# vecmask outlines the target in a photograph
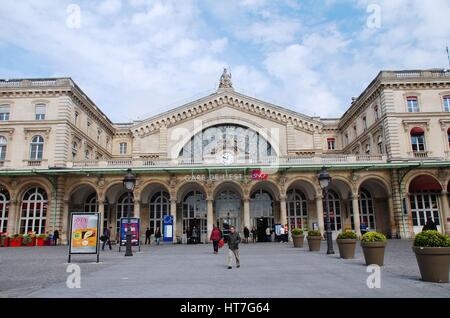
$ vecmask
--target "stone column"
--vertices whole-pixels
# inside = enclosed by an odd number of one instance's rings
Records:
[[[323,201],[323,195],[319,194],[317,195],[316,196],[316,207],[318,223],[319,231],[323,234],[325,230],[324,225],[324,220]]]
[[[441,196],[441,200],[442,212],[441,210],[443,222],[442,231],[446,233],[445,234],[449,235],[450,233],[450,223],[448,219],[450,218],[449,207],[448,194],[446,191],[442,191]]]
[[[206,241],[209,242],[209,238],[212,231],[214,222],[213,217],[213,199],[209,198],[207,200],[207,234]]]
[[[17,200],[10,200],[9,205],[8,218],[7,231],[9,235],[15,234],[19,232],[20,226],[19,221],[20,217],[20,213],[18,213],[18,204]]]
[[[287,220],[287,211],[286,200],[286,196],[284,195],[280,197],[280,224],[283,226],[288,223]]]
[[[177,204],[176,200],[171,199],[170,202],[170,213],[173,218],[173,234],[174,242],[177,243],[176,239],[177,235]]]
[[[250,201],[248,198],[244,198],[243,203],[244,222],[244,226],[247,226],[248,229],[251,230],[250,209]]]
[[[397,236],[397,226],[395,220],[395,215],[393,198],[394,197],[390,196],[388,198],[388,210],[389,208],[388,214],[389,212],[390,226],[391,238],[396,238]]]
[[[102,200],[98,200],[97,202],[98,206],[98,210],[100,218],[100,235],[103,235],[104,227],[104,218],[105,220],[104,213],[104,201]]]
[[[353,217],[355,231],[358,237],[362,236],[361,235],[360,224],[360,216],[359,205],[358,194],[356,193],[354,193],[352,197]]]
[[[62,221],[61,238],[62,244],[67,244],[69,240],[70,231],[69,216],[70,211],[69,206],[69,200],[64,200],[63,202],[63,206]]]
[[[134,199],[133,209],[134,217],[139,218],[140,218],[140,200],[136,199],[135,201]]]

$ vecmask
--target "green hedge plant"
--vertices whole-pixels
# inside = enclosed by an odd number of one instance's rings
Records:
[[[308,232],[308,236],[316,236],[314,237],[320,236],[322,235],[320,231],[318,230],[311,230],[309,231]]]
[[[387,240],[385,235],[381,233],[377,232],[367,232],[361,237],[361,241],[364,242],[384,242]]]
[[[291,233],[293,235],[303,235],[303,230],[299,228],[294,228]]]
[[[357,236],[355,232],[351,231],[345,231],[341,233],[340,232],[338,236],[337,235],[337,239],[357,239]]]
[[[419,247],[450,247],[450,238],[447,236],[442,234],[437,231],[433,230],[426,230],[416,235],[414,242],[414,246]]]

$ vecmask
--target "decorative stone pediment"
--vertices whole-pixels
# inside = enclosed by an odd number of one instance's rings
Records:
[[[225,107],[229,107],[284,125],[290,124],[296,129],[307,131],[312,133],[319,132],[323,129],[323,123],[305,115],[265,102],[256,99],[233,91],[225,91],[221,90],[216,93],[179,107],[167,112],[150,118],[138,123],[130,129],[134,136],[144,136],[160,130],[163,127],[171,127],[188,120],[191,120],[203,114]]]

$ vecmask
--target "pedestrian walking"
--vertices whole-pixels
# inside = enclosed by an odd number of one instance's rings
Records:
[[[230,226],[230,231],[228,235],[228,245],[229,249],[228,254],[228,269],[232,269],[232,263],[234,257],[236,263],[236,267],[239,268],[240,267],[239,246],[240,240],[241,240],[239,235],[236,231],[234,226]]]
[[[265,233],[266,231],[266,240],[267,242],[271,242],[271,229],[268,227],[267,226]]]
[[[151,239],[151,232],[150,228],[147,228],[145,232],[145,244],[150,244],[151,242],[150,237]]]
[[[111,241],[111,239],[110,241],[111,235],[111,231],[112,227],[109,227],[109,229],[105,227],[104,230],[103,235],[104,239],[102,247],[102,250],[104,250],[106,244],[108,244],[111,251],[112,248]]]
[[[249,230],[246,225],[244,228],[244,233],[245,243],[248,243],[250,234],[250,232]]]
[[[255,227],[252,227],[252,231],[251,229],[253,243],[256,243],[257,237],[257,232]]]
[[[284,226],[282,226],[280,227],[280,231],[279,242],[282,243],[283,243],[285,238],[285,230]]]
[[[219,242],[222,238],[222,234],[220,230],[217,226],[214,226],[210,236],[210,240],[213,242],[213,246],[214,254],[218,254],[219,244]]]
[[[56,229],[53,234],[54,247],[55,246],[57,246],[59,237],[59,231]]]
[[[198,240],[198,236],[199,236],[198,230],[196,226],[194,226],[192,230],[191,236],[191,240],[193,244],[197,244]]]
[[[284,227],[285,232],[284,236],[284,240],[287,244],[289,240],[289,229],[288,224],[285,224]]]
[[[160,244],[161,232],[160,227],[157,227],[155,231],[155,236],[156,244],[158,245]]]

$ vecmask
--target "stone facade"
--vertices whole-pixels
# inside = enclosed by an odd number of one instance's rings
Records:
[[[126,211],[127,203],[122,181],[126,168],[132,168],[139,181],[133,194],[133,215],[141,217],[143,232],[147,226],[152,229],[161,224],[163,214],[172,214],[175,219],[175,233],[183,241],[187,240],[194,225],[199,227],[205,242],[214,223],[220,226],[236,225],[241,232],[244,226],[258,228],[279,224],[324,230],[323,209],[325,201],[317,180],[317,173],[325,166],[333,178],[330,187],[329,205],[335,232],[351,227],[359,233],[361,222],[392,237],[411,238],[428,219],[433,219],[440,231],[450,233],[450,219],[448,197],[450,178],[450,73],[443,70],[421,70],[417,71],[382,71],[358,98],[354,98],[344,115],[337,119],[314,118],[235,92],[226,70],[216,93],[145,120],[123,124],[113,124],[70,78],[48,79],[0,80],[0,206],[0,231],[15,233],[33,230],[38,232],[60,230],[66,239],[70,211],[99,211],[103,219],[102,226],[112,226],[115,235],[117,221]]]

